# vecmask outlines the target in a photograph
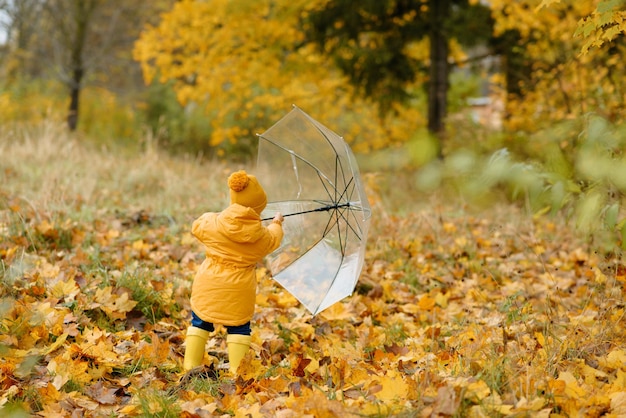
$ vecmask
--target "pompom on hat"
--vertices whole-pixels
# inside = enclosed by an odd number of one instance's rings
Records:
[[[267,204],[267,198],[264,190],[254,175],[248,174],[242,169],[231,174],[228,179],[228,185],[230,189],[230,198],[231,204],[239,204],[253,209],[259,214],[263,211]]]

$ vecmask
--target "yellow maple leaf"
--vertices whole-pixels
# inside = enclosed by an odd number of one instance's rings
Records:
[[[52,382],[56,389],[60,390],[62,386],[70,380],[72,380],[78,383],[88,383],[92,378],[86,373],[89,367],[88,362],[80,359],[72,359],[67,352],[50,361],[47,367],[48,371],[55,377]]]
[[[471,381],[465,388],[466,390],[466,397],[471,400],[478,403],[490,395],[491,391],[487,384],[482,380]]]
[[[147,359],[154,364],[158,364],[162,366],[170,362],[170,344],[168,340],[161,340],[153,331],[150,335],[150,343],[143,341],[140,344],[137,350],[137,356]]]
[[[399,305],[399,310],[405,313],[414,315],[418,314],[423,310],[419,305],[411,303],[406,303],[400,306]]]
[[[535,332],[534,335],[537,341],[541,346],[541,347],[545,347],[546,343],[544,334],[539,332]]]
[[[267,294],[259,292],[256,295],[256,299],[255,303],[257,307],[266,307],[270,306],[269,302],[269,298]]]
[[[43,220],[38,224],[36,226],[36,230],[37,232],[45,237],[52,238],[56,237],[58,234],[55,229],[53,224],[51,223],[47,220]]]
[[[302,388],[302,396],[298,397],[289,396],[285,403],[286,406],[292,409],[297,414],[293,416],[304,417],[309,416],[319,418],[350,417],[356,417],[357,415],[351,412],[344,407],[340,401],[329,399],[323,392],[306,388]]]
[[[436,302],[436,300],[427,295],[422,295],[419,300],[418,304],[419,308],[423,310],[428,311],[432,310],[435,306]]]
[[[112,288],[111,286],[97,290],[94,299],[97,305],[94,307],[99,307],[110,317],[114,319],[126,319],[126,313],[131,311],[137,304],[137,302],[129,298],[128,292],[124,292],[120,295],[112,293]]]
[[[370,393],[375,395],[376,398],[384,402],[398,401],[402,401],[406,399],[408,392],[408,386],[401,374],[395,371],[389,371],[386,375],[376,378],[370,386]]]
[[[73,278],[69,278],[69,279],[65,281],[61,280],[57,281],[49,290],[51,296],[62,299],[64,299],[70,303],[80,291],[80,290]]]
[[[543,398],[536,398],[529,400],[523,396],[515,405],[515,409],[518,411],[538,411],[542,409],[546,403],[546,400]]]
[[[278,375],[278,376],[266,378],[259,380],[258,385],[261,388],[272,393],[276,393],[287,392],[290,381],[288,378],[282,375]]]
[[[351,367],[348,371],[348,375],[349,381],[356,385],[360,384],[364,384],[368,382],[372,377],[370,372],[367,367],[360,363],[359,367]]]
[[[565,383],[564,393],[570,397],[576,399],[582,398],[586,395],[586,391],[579,385],[577,380],[571,372],[567,371],[564,371],[559,374],[557,381],[561,381]]]
[[[133,416],[139,414],[141,411],[141,405],[135,404],[130,404],[121,408],[119,411],[121,415]]]
[[[138,252],[140,256],[145,257],[149,252],[151,248],[151,244],[147,243],[142,239],[138,239],[132,243],[132,249],[137,252]]]
[[[582,360],[578,365],[578,369],[580,373],[584,378],[585,382],[586,383],[593,386],[597,381],[599,379],[604,380],[608,379],[608,374],[600,370],[593,368],[586,364]]]
[[[456,232],[457,228],[455,224],[451,222],[444,222],[443,224],[443,228],[445,232],[450,233]]]
[[[282,308],[287,308],[297,306],[299,303],[295,297],[289,293],[285,291],[280,291],[273,294],[268,295],[268,299],[276,304],[277,307]]]
[[[80,345],[80,349],[83,354],[95,360],[100,365],[111,368],[117,366],[124,361],[124,358],[119,356],[116,352],[113,351],[113,347],[109,341],[103,340],[94,345],[89,343]]]
[[[513,405],[503,404],[499,394],[495,393],[490,396],[486,397],[480,401],[480,403],[471,407],[468,416],[471,417],[476,417],[499,416],[503,415],[505,416],[512,415],[513,411]]]
[[[610,407],[613,415],[619,417],[626,416],[626,390],[621,392],[613,393],[609,395],[610,401]]]
[[[267,415],[261,411],[262,407],[260,402],[255,402],[249,401],[250,405],[238,408],[235,412],[234,418],[265,418]]]
[[[598,359],[601,366],[606,367],[612,369],[620,369],[626,366],[626,351],[619,349],[615,349],[610,352],[606,357]]]
[[[61,395],[59,391],[53,384],[49,382],[44,386],[38,388],[37,391],[40,396],[45,403],[50,403],[59,401],[61,399]]]
[[[39,267],[39,271],[40,275],[42,278],[51,279],[57,278],[60,274],[60,266],[58,265],[52,264],[46,261],[43,261]]]
[[[446,308],[448,304],[448,301],[450,294],[446,294],[444,295],[443,293],[437,292],[435,299],[436,304],[442,308]]]
[[[339,320],[345,320],[349,319],[354,318],[355,314],[354,309],[347,309],[347,305],[344,303],[335,303],[335,304],[326,309],[320,313],[320,317],[328,321]]]
[[[64,333],[56,339],[54,343],[42,350],[42,355],[47,355],[51,353],[64,344],[66,340],[69,335],[68,333]]]
[[[309,373],[314,373],[319,370],[320,366],[319,361],[314,357],[310,358],[308,358],[312,361],[303,369]]]
[[[616,371],[616,376],[611,386],[610,392],[613,392],[626,391],[626,371],[620,369]]]

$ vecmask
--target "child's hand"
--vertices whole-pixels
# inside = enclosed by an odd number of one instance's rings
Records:
[[[280,213],[278,211],[273,219],[273,223],[274,222],[281,224],[283,224],[282,223],[284,219],[283,215]]]

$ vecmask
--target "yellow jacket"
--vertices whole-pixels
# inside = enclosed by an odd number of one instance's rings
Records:
[[[242,325],[250,321],[254,314],[257,282],[255,271],[256,264],[279,247],[283,234],[282,226],[278,223],[272,223],[266,227],[262,225],[260,217],[253,209],[237,204],[232,204],[220,213],[209,212],[202,215],[192,223],[192,233],[205,247],[206,258],[197,272],[192,286],[191,305],[193,312],[204,321],[231,326]]]

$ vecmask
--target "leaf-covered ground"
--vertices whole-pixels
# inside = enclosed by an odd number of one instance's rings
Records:
[[[495,205],[473,212],[451,199],[420,199],[406,215],[392,214],[386,191],[371,192],[374,211],[365,268],[355,294],[313,318],[259,266],[258,306],[253,325],[253,345],[236,378],[215,370],[227,360],[223,328],[208,341],[203,374],[186,374],[181,370],[185,331],[189,324],[189,290],[194,273],[203,259],[201,249],[189,233],[190,223],[202,208],[217,209],[225,196],[220,186],[227,169],[195,166],[192,160],[178,164],[150,152],[136,159],[91,152],[59,135],[60,140],[0,143],[0,154],[12,157],[0,160],[0,413],[3,417],[132,416],[348,417],[375,416],[435,417],[468,416],[563,417],[568,416],[615,417],[626,416],[626,326],[624,301],[626,270],[619,254],[598,253],[561,218],[530,218],[513,205]]]
[[[512,207],[471,215],[440,208],[400,217],[378,215],[368,247],[366,269],[355,294],[314,318],[259,268],[258,310],[254,320],[253,346],[237,378],[184,375],[181,370],[185,329],[188,325],[190,282],[203,256],[184,225],[143,212],[114,215],[89,223],[48,219],[29,210],[27,203],[6,194],[0,218],[2,264],[0,402],[5,412],[20,416],[20,410],[43,416],[316,416],[623,416],[626,412],[626,361],[624,303],[626,268],[611,259],[600,258],[554,220],[527,220]],[[226,360],[223,330],[218,329],[207,345],[207,371]]]

